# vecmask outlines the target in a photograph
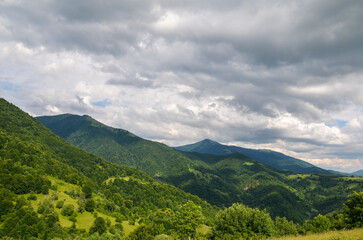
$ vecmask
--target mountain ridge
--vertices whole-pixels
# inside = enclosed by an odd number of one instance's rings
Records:
[[[188,170],[193,164],[190,160],[186,158],[181,154],[164,144],[144,139],[137,136],[129,131],[110,127],[99,122],[87,115],[79,116],[80,115],[64,114],[66,115],[46,116],[37,117],[36,119],[52,130],[56,134],[72,144],[106,159],[112,162],[137,168],[148,173],[151,177],[164,176],[169,174]]]
[[[363,169],[361,170],[359,170],[352,173],[353,175],[362,176],[363,176]]]
[[[361,190],[360,179],[344,179],[335,174],[303,174],[280,170],[257,161],[241,153],[236,152],[231,154],[217,155],[188,152],[177,150],[160,143],[145,140],[125,130],[108,127],[100,123],[95,123],[91,126],[94,119],[80,116],[76,116],[74,121],[70,121],[70,125],[62,122],[66,116],[38,118],[50,128],[54,128],[63,131],[61,125],[65,130],[64,136],[68,136],[66,140],[81,148],[91,152],[108,160],[120,164],[135,164],[133,166],[145,171],[156,180],[169,183],[187,192],[197,195],[213,205],[222,207],[231,205],[236,202],[244,203],[248,206],[262,209],[266,208],[272,217],[280,216],[301,223],[319,213],[325,214],[338,209],[352,191],[357,191]],[[218,143],[213,141],[208,142],[218,147]],[[288,206],[287,208],[281,207],[283,205]],[[48,122],[42,120],[48,118]]]
[[[280,170],[290,171],[300,173],[331,174],[332,172],[315,166],[302,160],[294,158],[278,152],[266,149],[251,149],[230,145],[224,145],[212,140],[208,139],[204,139],[204,140],[191,144],[175,147],[173,148],[182,151],[193,152],[206,153],[220,155],[225,155],[238,152],[243,154],[259,162],[263,163]]]
[[[121,222],[132,221],[142,218],[152,221],[149,216],[161,211],[170,210],[172,214],[186,204],[190,203],[198,208],[207,219],[214,214],[217,209],[198,197],[185,192],[180,189],[168,184],[158,182],[145,173],[137,169],[112,163],[72,145],[55,134],[38,121],[14,105],[0,97],[0,238],[9,236],[15,239],[52,239],[56,237],[62,239],[72,239],[78,236],[91,234],[92,222],[100,218],[104,219],[105,227],[103,231],[113,233],[122,234],[122,227]],[[169,233],[177,231],[171,226],[162,230]],[[66,208],[70,209],[71,213],[62,213]]]

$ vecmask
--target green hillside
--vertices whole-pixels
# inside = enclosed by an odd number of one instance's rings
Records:
[[[352,175],[362,176],[363,178],[363,170],[360,170],[353,172]]]
[[[363,187],[359,178],[347,179],[334,175],[298,174],[287,171],[278,170],[254,160],[238,152],[228,155],[222,154],[216,155],[177,151],[162,144],[142,139],[125,130],[110,128],[87,116],[79,116],[67,114],[49,117],[41,117],[37,118],[54,132],[71,143],[106,159],[110,161],[136,167],[147,172],[157,180],[170,183],[185,191],[196,195],[214,205],[221,207],[230,206],[234,203],[241,202],[251,207],[266,208],[272,217],[279,216],[302,223],[307,219],[315,216],[319,213],[325,214],[340,209],[343,203],[353,191],[361,191]],[[218,151],[220,144],[212,141],[204,141],[199,143],[199,148],[211,147]],[[300,160],[301,166],[311,166]]]
[[[332,172],[319,168],[311,164],[301,160],[285,155],[281,153],[269,150],[258,150],[220,144],[220,143],[207,139],[196,143],[183,146],[176,147],[174,148],[182,151],[203,153],[219,155],[226,155],[234,153],[241,153],[257,161],[280,170],[290,171],[298,173],[304,173],[327,174],[332,174]]]
[[[185,234],[177,229],[178,224],[172,224],[176,219],[172,217],[185,206],[192,206],[204,216],[198,225],[210,221],[216,210],[204,201],[199,198],[167,184],[158,182],[139,170],[132,168],[111,163],[85,151],[73,146],[57,136],[39,122],[4,99],[0,99],[0,238],[8,236],[17,239],[25,239],[38,238],[43,239],[62,238],[75,238],[75,236],[85,236],[97,232],[101,234],[105,232],[113,236],[120,236],[131,229],[137,229],[138,225],[144,222],[144,226],[154,226],[159,234]],[[155,223],[153,219],[156,214],[163,214],[170,219],[161,226]]]
[[[137,168],[147,173],[152,177],[156,177],[160,176],[165,177],[187,171],[188,169],[193,167],[193,162],[178,152],[163,144],[143,139],[125,130],[112,128],[101,123],[86,115],[82,116],[67,114],[54,116],[37,117],[37,120],[41,122],[56,134],[70,143],[111,162],[133,167]]]
[[[363,190],[363,178],[349,178],[336,175],[298,174],[284,171],[280,171],[260,163],[241,154],[237,153],[226,155],[216,155],[196,153],[182,152],[187,157],[191,159],[198,164],[194,171],[181,175],[168,178],[172,184],[186,191],[201,197],[216,205],[223,206],[222,203],[229,207],[232,203],[241,202],[251,207],[256,207],[260,209],[266,209],[272,217],[279,216],[301,223],[307,219],[315,216],[318,214],[326,214],[340,210],[343,203],[347,200],[349,195],[355,191],[359,192]]]

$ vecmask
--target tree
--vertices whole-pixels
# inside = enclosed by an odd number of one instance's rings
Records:
[[[96,205],[94,200],[92,199],[87,199],[85,202],[85,210],[89,212],[93,212],[95,208]]]
[[[148,225],[142,224],[136,228],[128,237],[128,239],[133,240],[152,240],[156,237],[155,236],[162,234],[164,232],[164,228],[163,225],[154,224]]]
[[[257,209],[248,208],[242,204],[233,204],[232,206],[217,213],[215,219],[215,225],[213,229],[213,235],[218,237],[227,238],[248,238],[267,237],[272,235],[274,231],[273,222],[269,214],[265,210],[261,211]]]
[[[54,211],[54,207],[52,202],[49,198],[45,198],[43,202],[39,205],[37,212],[40,214],[44,214],[46,215],[52,213]]]
[[[96,232],[100,235],[101,235],[107,231],[106,221],[101,217],[97,217],[94,222],[93,225],[90,229],[90,234],[92,234]]]
[[[330,230],[331,226],[332,225],[330,220],[329,217],[325,216],[320,215],[316,216],[313,220],[306,221],[303,226],[303,228],[306,232],[319,233],[326,232]]]
[[[297,230],[296,226],[292,221],[288,221],[285,217],[281,218],[282,217],[276,217],[274,222],[275,230],[275,234],[276,236],[295,235],[297,234]]]
[[[196,228],[202,224],[203,223],[205,219],[202,213],[201,208],[200,206],[195,205],[193,201],[188,201],[186,204],[182,205],[180,211],[176,212],[176,218],[175,227],[177,231],[181,237],[194,237],[196,234]]]
[[[348,201],[344,203],[344,208],[343,212],[345,216],[347,223],[353,227],[362,227],[363,225],[363,192],[358,193],[354,192],[350,197]]]
[[[66,204],[62,207],[61,214],[64,216],[71,216],[73,214],[74,210],[74,206],[71,204]]]
[[[93,192],[92,186],[88,183],[87,183],[82,187],[82,191],[84,194],[86,199],[89,198],[93,197],[92,196],[92,192]]]

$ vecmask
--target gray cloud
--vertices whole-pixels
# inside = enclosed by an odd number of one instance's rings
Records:
[[[128,129],[142,136],[165,142],[173,146],[207,138],[254,147],[281,149],[290,154],[321,163],[326,159],[340,159],[338,168],[343,169],[343,161],[362,159],[361,143],[362,120],[363,90],[363,29],[359,26],[363,20],[363,2],[358,0],[340,1],[290,1],[286,0],[274,1],[261,0],[255,1],[163,1],[72,1],[0,1],[0,75],[3,82],[0,89],[0,94],[35,115],[69,112],[92,115],[107,124]],[[94,103],[102,103],[106,98],[110,103],[101,108]],[[348,122],[346,127],[336,125],[338,120]],[[9,91],[9,86],[17,86],[16,91]]]

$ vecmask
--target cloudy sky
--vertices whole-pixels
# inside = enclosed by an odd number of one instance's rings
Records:
[[[363,1],[359,0],[298,0],[255,0],[251,1],[223,0],[158,0],[109,0],[105,1],[87,0],[72,1],[68,0],[0,0],[0,96],[15,104],[33,116],[67,113],[87,114],[104,123],[114,127],[126,129],[142,137],[175,146],[194,142],[207,138],[244,147],[273,149],[304,160],[325,168],[350,172],[363,168]]]

